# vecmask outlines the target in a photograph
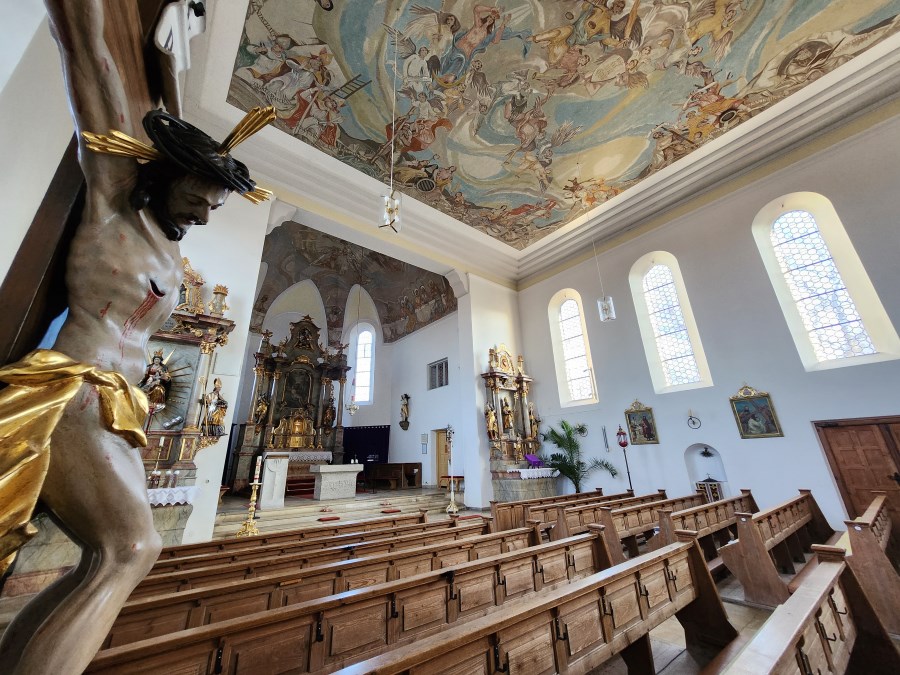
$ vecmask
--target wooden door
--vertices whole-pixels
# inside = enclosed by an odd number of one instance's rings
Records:
[[[892,517],[893,538],[897,541],[900,528],[900,472],[900,417],[854,420],[843,420],[814,423],[845,505],[851,518],[861,515],[873,500],[872,490],[886,491],[888,497],[888,507]]]
[[[435,458],[436,460],[435,473],[436,484],[442,487],[442,476],[449,476],[449,464],[447,451],[446,434],[446,429],[439,429],[434,431],[435,437]]]

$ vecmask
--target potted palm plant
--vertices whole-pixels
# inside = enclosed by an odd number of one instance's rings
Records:
[[[561,420],[558,430],[551,426],[544,433],[544,439],[557,447],[558,451],[550,454],[548,459],[543,459],[548,466],[558,471],[560,475],[570,480],[573,484],[576,492],[581,492],[582,484],[589,474],[597,470],[605,470],[614,478],[619,472],[613,464],[605,460],[595,458],[585,463],[577,435],[583,436],[586,432],[586,424],[571,425],[568,421]]]

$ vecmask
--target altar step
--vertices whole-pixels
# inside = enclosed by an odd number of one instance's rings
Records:
[[[311,475],[294,478],[287,478],[286,485],[285,494],[292,496],[304,496],[312,498],[315,486],[315,477]]]
[[[383,517],[388,513],[418,513],[420,508],[426,508],[429,518],[446,517],[446,507],[449,502],[449,493],[445,490],[426,488],[398,491],[381,491],[376,493],[358,494],[355,499],[316,501],[304,497],[286,496],[284,508],[257,511],[256,527],[262,533],[322,525],[321,519],[337,517],[343,522]],[[217,539],[234,536],[246,518],[248,502],[246,498],[226,496],[217,516],[212,539]],[[463,503],[462,496],[457,492],[457,502]]]

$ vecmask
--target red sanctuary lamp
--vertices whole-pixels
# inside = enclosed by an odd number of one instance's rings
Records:
[[[626,470],[629,484],[629,488],[633,493],[633,488],[627,456],[627,448],[629,444],[627,434],[622,428],[620,424],[616,435],[618,443],[622,449],[626,465]]]

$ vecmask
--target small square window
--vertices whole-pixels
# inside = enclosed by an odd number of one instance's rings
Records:
[[[430,390],[448,385],[448,358],[428,364],[428,389]]]

